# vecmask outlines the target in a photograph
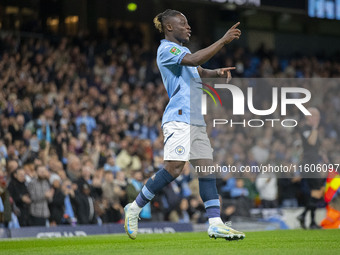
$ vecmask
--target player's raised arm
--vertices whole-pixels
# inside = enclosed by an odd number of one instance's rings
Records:
[[[214,56],[218,51],[222,49],[224,45],[229,43],[235,39],[239,39],[241,35],[241,31],[237,28],[240,23],[241,22],[238,22],[230,28],[223,37],[211,45],[192,54],[186,54],[181,63],[181,65],[194,66],[198,66],[205,63],[206,62]]]

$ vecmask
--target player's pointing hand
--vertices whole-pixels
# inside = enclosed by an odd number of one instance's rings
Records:
[[[220,78],[221,77],[227,78],[227,82],[228,84],[231,79],[232,78],[231,73],[231,72],[229,71],[234,70],[237,68],[235,67],[229,67],[225,68],[221,68],[217,70],[217,74]]]
[[[241,35],[241,29],[240,31],[237,27],[239,26],[240,22],[238,22],[232,26],[226,33],[223,37],[224,44],[228,44],[229,43],[235,39],[239,39],[239,38]]]

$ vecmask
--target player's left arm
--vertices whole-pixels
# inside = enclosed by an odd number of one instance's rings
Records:
[[[198,66],[198,71],[201,78],[227,78],[227,82],[229,82],[230,81],[232,77],[231,74],[231,70],[235,70],[237,68],[235,67],[231,67],[215,69],[207,69],[203,68],[200,66]]]
[[[307,141],[310,145],[315,146],[317,142],[318,136],[318,128],[320,121],[320,117],[316,115],[316,116],[313,117],[312,122],[312,129],[308,138],[307,137]]]
[[[317,127],[313,127],[307,140],[308,144],[312,146],[316,145],[318,136],[318,129]]]

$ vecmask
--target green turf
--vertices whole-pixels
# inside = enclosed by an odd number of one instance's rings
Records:
[[[135,241],[131,240],[125,235],[114,235],[45,239],[32,239],[8,240],[0,241],[0,254],[86,254],[94,254],[98,255],[105,254],[160,254],[164,255],[168,254],[177,255],[183,254],[187,255],[192,254],[238,254],[312,254],[328,254],[326,255],[340,254],[340,230],[313,230],[309,231],[297,230],[282,230],[278,231],[254,232],[246,232],[246,239],[239,241],[226,241],[223,239],[210,239],[206,233],[188,233],[139,235]]]

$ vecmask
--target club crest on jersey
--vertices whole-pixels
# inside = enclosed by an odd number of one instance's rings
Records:
[[[176,154],[181,155],[183,155],[185,151],[184,147],[182,146],[177,146],[175,149]]]
[[[177,56],[178,55],[180,54],[181,50],[177,49],[179,48],[173,47],[170,49],[170,53],[171,53]]]

